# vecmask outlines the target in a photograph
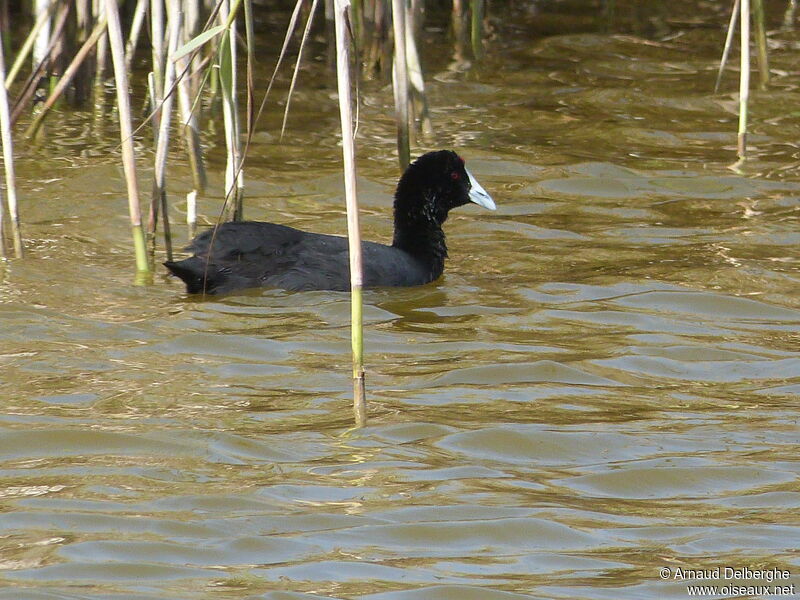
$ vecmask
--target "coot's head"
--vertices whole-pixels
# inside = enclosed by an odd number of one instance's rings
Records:
[[[437,225],[444,223],[450,210],[471,202],[491,210],[496,208],[494,201],[466,168],[464,160],[454,152],[445,150],[426,153],[421,156],[409,166],[399,181],[395,197],[395,216],[402,221],[411,222],[427,221]]]

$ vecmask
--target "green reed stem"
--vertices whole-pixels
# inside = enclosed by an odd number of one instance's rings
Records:
[[[482,40],[483,34],[483,19],[485,6],[483,0],[471,0],[471,42],[474,56],[479,59],[483,57],[483,44]]]

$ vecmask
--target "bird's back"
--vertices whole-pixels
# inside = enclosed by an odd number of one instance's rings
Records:
[[[273,287],[296,291],[313,290],[347,290],[350,286],[349,252],[346,237],[307,232],[279,224],[246,221],[227,223],[198,235],[187,249],[195,254],[182,261],[164,263],[168,268],[185,282],[189,293],[224,293],[249,287]],[[362,245],[364,281],[365,287],[421,285],[434,279],[416,259],[398,248],[365,241]]]

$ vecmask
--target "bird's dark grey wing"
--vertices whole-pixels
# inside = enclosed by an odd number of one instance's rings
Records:
[[[298,229],[278,224],[248,221],[244,222],[225,223],[201,233],[194,239],[186,249],[196,255],[205,257],[210,255],[213,261],[238,261],[243,255],[262,256],[268,256],[276,254],[285,254],[289,248],[301,241],[308,234]]]

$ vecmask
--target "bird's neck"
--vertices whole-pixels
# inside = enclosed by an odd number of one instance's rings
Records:
[[[393,246],[406,252],[425,265],[433,281],[443,273],[447,251],[445,235],[439,222],[434,216],[405,211],[403,206],[395,201],[394,230]]]

